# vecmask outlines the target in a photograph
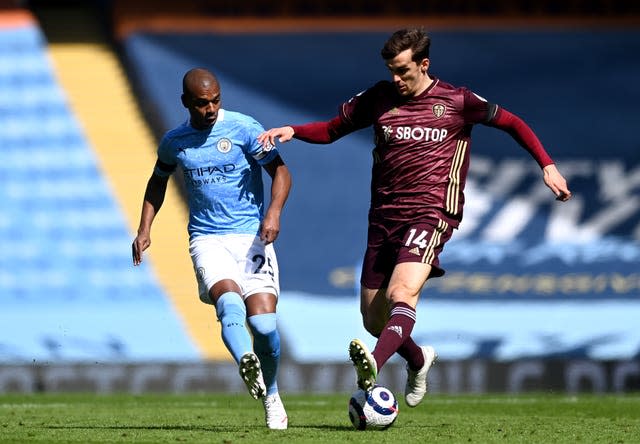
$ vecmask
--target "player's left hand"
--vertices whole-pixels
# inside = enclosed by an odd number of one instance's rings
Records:
[[[556,196],[556,200],[562,201],[566,201],[570,199],[572,195],[570,190],[568,188],[567,183],[565,179],[560,173],[554,163],[546,166],[543,170],[543,179],[545,183],[552,191]]]
[[[142,252],[150,246],[151,242],[150,236],[148,232],[142,232],[137,235],[132,244],[132,253],[133,265],[136,266],[140,265],[142,262]]]
[[[274,242],[278,236],[280,229],[279,219],[277,217],[270,215],[268,211],[262,222],[260,229],[260,239],[267,244]]]

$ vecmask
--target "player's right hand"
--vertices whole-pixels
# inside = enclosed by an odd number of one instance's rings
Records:
[[[294,129],[290,126],[285,126],[283,127],[273,128],[266,131],[260,134],[257,138],[258,142],[265,147],[270,145],[272,146],[276,144],[276,141],[282,143],[286,142],[292,139],[294,134]]]
[[[145,234],[139,234],[134,240],[132,244],[132,257],[134,266],[140,265],[142,261],[142,252],[147,249],[151,245],[151,241],[149,236]]]

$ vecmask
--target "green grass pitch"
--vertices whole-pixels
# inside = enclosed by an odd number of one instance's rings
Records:
[[[107,443],[312,443],[521,443],[640,443],[640,394],[615,395],[570,395],[538,394],[514,395],[430,395],[418,408],[410,409],[401,400],[399,418],[390,429],[383,431],[355,431],[349,421],[347,411],[348,395],[292,395],[282,394],[289,416],[289,430],[272,432],[264,426],[262,405],[244,393],[234,394],[171,394],[117,395],[70,394],[0,395],[0,443]]]

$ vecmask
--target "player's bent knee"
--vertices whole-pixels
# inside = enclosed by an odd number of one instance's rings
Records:
[[[229,317],[245,319],[246,313],[246,309],[243,300],[239,294],[232,292],[228,292],[221,295],[216,302],[216,311],[218,319],[222,320]]]
[[[398,288],[388,290],[387,295],[388,300],[391,307],[398,303],[405,303],[415,307],[417,301],[419,296],[420,292],[416,292],[407,288],[403,288],[397,287]]]
[[[277,330],[276,313],[266,313],[264,314],[249,316],[247,320],[253,334],[261,336],[268,336]]]

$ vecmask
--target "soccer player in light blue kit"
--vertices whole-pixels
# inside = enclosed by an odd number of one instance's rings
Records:
[[[137,236],[132,245],[133,263],[138,266],[142,260],[142,252],[150,246],[151,225],[163,202],[169,177],[180,166],[188,195],[190,250],[202,302],[215,306],[224,343],[239,366],[239,372],[252,397],[263,401],[267,426],[271,429],[287,429],[288,417],[278,392],[277,377],[280,354],[280,339],[276,324],[276,308],[279,291],[278,265],[273,244],[279,233],[281,212],[290,191],[291,181],[289,171],[275,148],[259,144],[256,137],[265,129],[251,117],[222,109],[219,83],[212,72],[196,67],[184,75],[182,101],[190,116],[188,121],[166,133],[160,143],[153,173],[147,184]],[[268,208],[264,209],[262,167],[271,176],[271,198]],[[245,325],[245,320],[253,335],[253,341]]]

